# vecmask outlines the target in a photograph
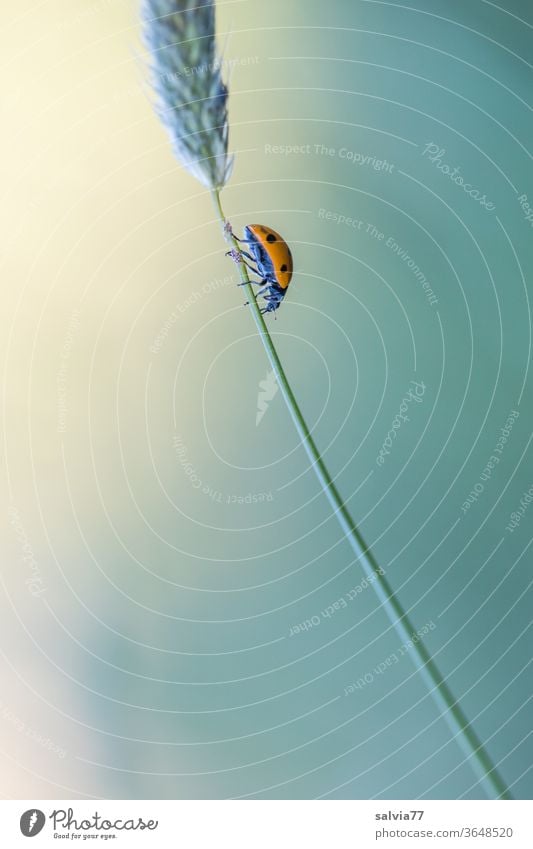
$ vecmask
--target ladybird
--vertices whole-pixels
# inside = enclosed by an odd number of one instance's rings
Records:
[[[276,231],[266,225],[250,224],[244,228],[244,239],[236,239],[242,243],[246,243],[249,247],[249,252],[241,250],[241,254],[254,263],[255,267],[245,262],[248,268],[261,277],[261,281],[250,281],[261,288],[256,292],[256,297],[262,296],[267,302],[267,306],[261,309],[262,313],[272,312],[278,309],[285,295],[293,274],[293,260],[291,251],[286,242]]]

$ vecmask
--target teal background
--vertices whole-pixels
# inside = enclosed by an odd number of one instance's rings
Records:
[[[258,395],[269,368],[224,246],[208,193],[177,165],[145,93],[136,9],[125,3],[9,4],[3,0],[7,134],[2,162],[4,254],[4,495],[1,746],[3,795],[24,798],[484,798],[473,774],[369,587],[329,617],[321,613],[359,584],[363,577],[317,483],[278,393],[256,426]],[[236,230],[251,222],[267,223],[287,237],[297,270],[284,303],[270,326],[298,400],[352,514],[418,628],[434,625],[424,640],[516,798],[531,798],[531,507],[512,534],[506,527],[533,481],[531,462],[531,229],[516,199],[525,192],[533,203],[531,159],[533,14],[527,1],[435,0],[410,6],[388,1],[220,2],[218,30],[233,68],[230,79],[231,146],[237,162],[222,202]],[[485,210],[422,155],[429,142],[445,150],[442,159],[496,205]],[[478,499],[465,513],[461,507],[478,482],[511,411],[519,412],[500,460]],[[412,403],[383,466],[375,461],[413,379],[425,385],[422,403]],[[426,276],[439,302],[431,304],[412,270],[385,243],[392,237]],[[342,148],[392,164],[391,172],[349,162],[338,154]],[[360,229],[320,217],[320,209],[362,221]],[[268,146],[310,145],[310,153],[273,154]],[[290,628],[314,616],[321,623],[290,637]],[[41,594],[28,592],[31,569],[39,571]],[[365,676],[373,680],[345,696],[345,688]],[[335,150],[332,156],[315,153],[315,144]]]

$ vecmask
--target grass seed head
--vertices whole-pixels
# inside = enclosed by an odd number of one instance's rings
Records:
[[[145,45],[150,55],[151,84],[156,94],[156,107],[160,118],[169,132],[176,157],[189,172],[211,190],[223,188],[230,175],[234,159],[228,155],[228,116],[227,112],[228,90],[222,79],[221,61],[217,51],[215,35],[215,3],[208,0],[142,0]]]

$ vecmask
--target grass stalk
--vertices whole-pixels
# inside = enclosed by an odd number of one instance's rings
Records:
[[[220,191],[230,177],[233,159],[228,153],[228,90],[222,78],[221,63],[216,49],[215,0],[142,0],[145,43],[149,54],[149,68],[159,116],[169,132],[177,160],[198,180],[211,191],[217,214],[224,228],[224,234],[236,253],[243,258],[237,240],[231,235],[221,206]],[[245,264],[241,261],[238,266],[256,326],[290,414],[309,459],[346,539],[362,568],[366,578],[370,579],[380,602],[403,645],[417,632],[349,513],[323,461],[298,405],[255,297]],[[410,655],[431,696],[474,770],[481,786],[490,798],[510,799],[510,793],[485,749],[424,644],[420,640],[412,645]]]

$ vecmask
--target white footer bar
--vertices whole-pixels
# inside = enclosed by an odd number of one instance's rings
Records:
[[[381,802],[360,800],[348,801],[165,801],[156,800],[5,801],[0,801],[0,845],[7,848],[22,846],[42,847],[68,845],[127,847],[185,847],[189,849],[293,849],[323,849],[381,847],[404,847],[416,849],[459,846],[480,849],[489,846],[499,849],[533,849],[533,804],[528,801],[419,801],[389,800]]]

